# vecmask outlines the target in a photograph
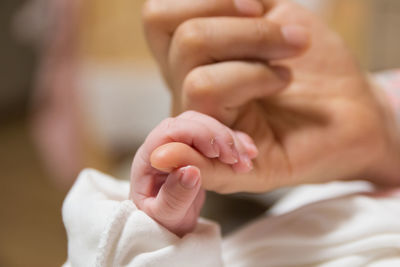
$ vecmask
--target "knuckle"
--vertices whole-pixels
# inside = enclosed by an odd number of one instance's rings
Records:
[[[235,141],[233,137],[230,133],[229,131],[224,131],[223,136],[223,141],[231,147],[235,146]]]
[[[169,203],[163,203],[163,205],[156,206],[150,213],[151,217],[155,218],[158,220],[162,221],[163,223],[167,223],[171,222],[173,217],[171,215],[174,211],[173,207],[171,207]]]
[[[167,192],[167,195],[165,199],[164,200],[165,205],[170,212],[178,212],[184,210],[186,206],[186,200],[184,196],[181,196],[177,194],[174,192]]]
[[[163,120],[160,125],[163,131],[164,130],[166,132],[171,131],[169,130],[174,129],[174,125],[176,122],[176,118],[167,118]]]
[[[236,145],[235,139],[234,136],[234,132],[228,127],[224,125],[223,126],[223,127],[219,134],[220,141],[223,143],[232,147]]]
[[[205,33],[201,23],[196,19],[191,19],[181,24],[177,29],[175,33],[174,38],[179,50],[183,51],[187,51],[191,53],[194,51],[200,52],[199,51],[206,46],[206,38],[204,38]]]
[[[267,38],[271,33],[271,27],[263,20],[255,20],[254,23],[254,37],[256,42],[260,44],[262,44],[266,42]]]
[[[147,1],[146,1],[142,9],[142,16],[144,23],[145,27],[150,26],[154,24],[158,24],[162,21],[165,16],[164,11],[161,4],[158,1],[154,0],[149,0]]]
[[[184,81],[183,86],[183,91],[186,98],[191,101],[205,101],[210,102],[213,98],[213,88],[215,88],[215,84],[214,77],[208,72],[200,68],[197,68],[188,74]]]

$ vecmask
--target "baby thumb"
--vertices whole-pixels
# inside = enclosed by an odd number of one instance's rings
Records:
[[[161,187],[154,201],[152,212],[157,220],[164,226],[169,229],[173,229],[180,226],[178,224],[183,220],[196,198],[201,186],[200,170],[193,166],[187,166],[174,171],[168,176],[166,181]]]

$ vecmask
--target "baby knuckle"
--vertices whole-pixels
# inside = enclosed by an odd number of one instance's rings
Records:
[[[164,200],[165,206],[169,208],[167,209],[171,212],[178,212],[184,210],[186,205],[186,200],[185,196],[180,195],[175,192],[166,191],[166,195],[167,194]]]
[[[232,148],[236,146],[235,141],[233,137],[229,131],[227,130],[222,134],[223,142]]]
[[[164,119],[160,124],[160,128],[161,127],[163,131],[167,132],[171,130],[172,129],[174,129],[174,125],[176,124],[176,118],[168,118]]]

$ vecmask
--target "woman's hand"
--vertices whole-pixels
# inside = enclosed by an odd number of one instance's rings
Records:
[[[400,184],[399,146],[394,137],[398,134],[390,124],[390,117],[376,95],[373,87],[339,37],[308,11],[288,0],[262,1],[264,10],[255,8],[251,11],[241,12],[233,0],[215,1],[174,1],[149,0],[144,11],[145,29],[151,46],[173,95],[173,112],[178,113],[184,110],[195,110],[212,116],[231,127],[246,132],[255,140],[260,153],[255,163],[255,168],[246,180],[233,177],[228,181],[220,181],[217,190],[211,184],[209,189],[227,193],[239,191],[262,192],[279,187],[304,183],[330,181],[336,179],[370,179],[377,183],[393,185]],[[307,50],[302,56],[294,58]]]

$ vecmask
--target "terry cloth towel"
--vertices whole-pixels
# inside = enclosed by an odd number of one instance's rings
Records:
[[[332,183],[323,185],[302,186],[296,189],[275,205],[270,213],[223,240],[217,224],[201,218],[194,232],[181,238],[168,231],[140,210],[128,199],[129,187],[128,182],[119,181],[94,170],[85,170],[81,174],[64,202],[63,217],[68,237],[68,259],[64,267],[117,266],[244,266],[255,267],[282,266],[359,267],[363,266],[378,267],[388,266],[393,267],[400,267],[400,197],[393,195],[376,196],[367,192],[375,190],[371,185],[361,182]]]

